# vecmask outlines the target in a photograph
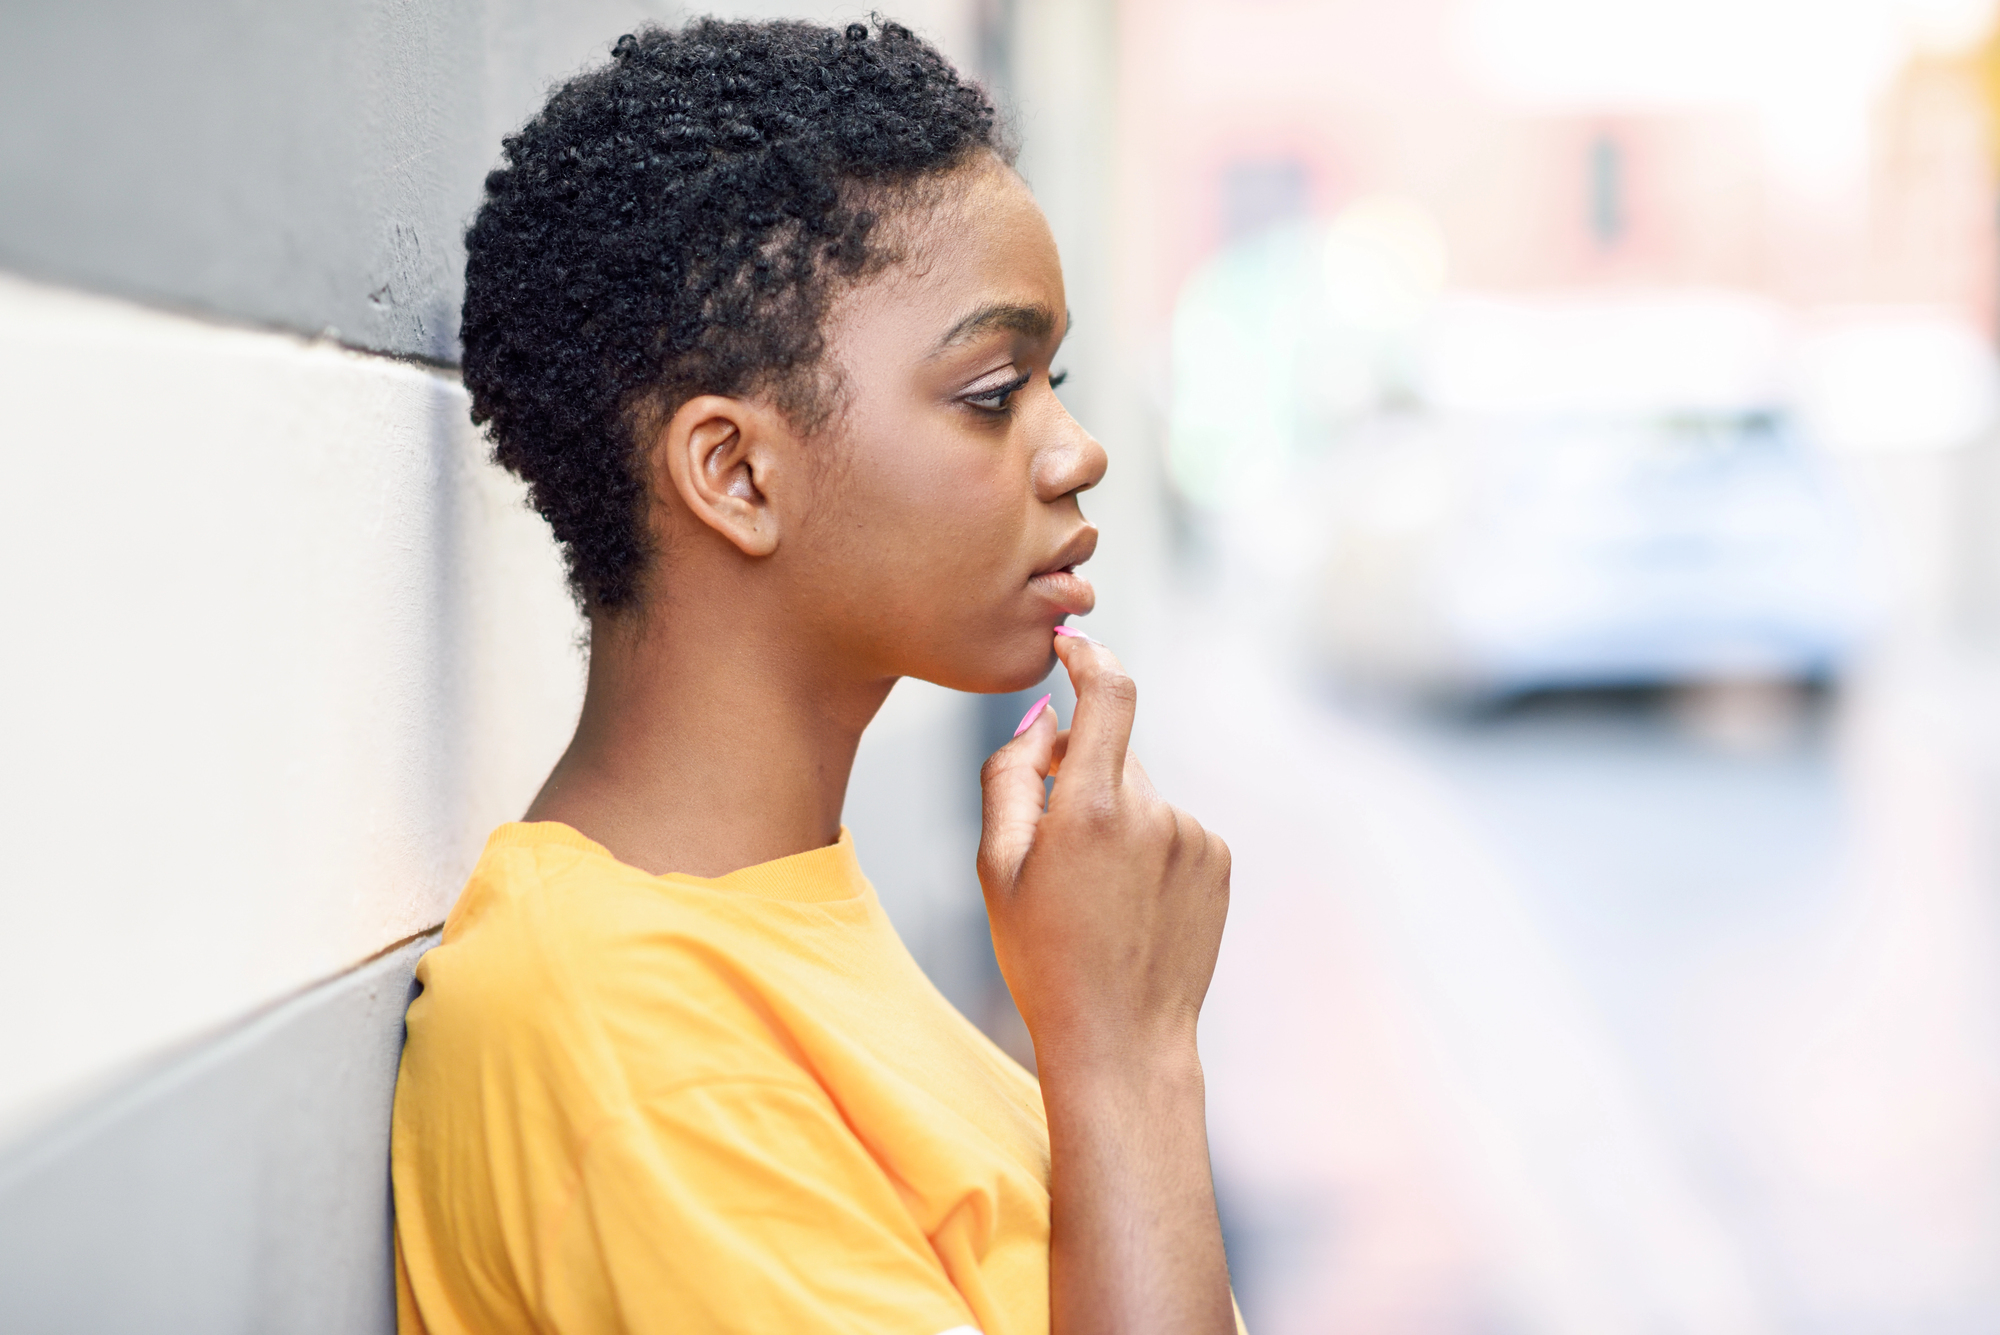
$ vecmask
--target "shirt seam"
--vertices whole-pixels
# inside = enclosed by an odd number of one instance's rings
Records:
[[[534,852],[553,847],[609,864],[649,882],[729,897],[747,897],[768,902],[807,906],[865,903],[869,898],[867,876],[860,869],[852,847],[851,833],[843,825],[841,838],[834,844],[739,869],[718,877],[702,877],[676,872],[653,874],[622,861],[606,847],[564,823],[563,822],[511,822],[495,830],[488,838],[488,851],[517,848]],[[732,878],[767,869],[778,864],[833,851],[845,844],[848,848],[846,864],[860,884],[850,892],[832,897],[773,894],[761,889],[724,885]],[[532,825],[553,825],[555,830],[528,830]]]

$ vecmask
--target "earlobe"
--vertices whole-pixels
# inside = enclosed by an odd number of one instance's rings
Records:
[[[656,492],[664,490],[695,518],[750,557],[768,556],[778,547],[779,527],[769,489],[776,472],[779,424],[767,408],[739,399],[705,394],[687,402],[674,414],[658,437],[654,465]]]

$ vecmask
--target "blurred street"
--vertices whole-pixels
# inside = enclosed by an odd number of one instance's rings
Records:
[[[1162,786],[1229,839],[1238,856],[1231,923],[1204,1028],[1219,1186],[1246,1312],[1258,1331],[1975,1331],[2000,1322],[2000,1287],[1989,1259],[2000,1249],[2000,925],[1987,892],[1996,704],[1976,675],[1916,662],[1862,674],[1836,699],[1752,729],[1637,697],[1562,698],[1456,719],[1339,702],[1290,674],[1282,647],[1197,601],[1179,608],[1183,629],[1144,686],[1156,731],[1141,743]]]

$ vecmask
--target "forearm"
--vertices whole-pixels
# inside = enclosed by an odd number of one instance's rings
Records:
[[[1050,1267],[1051,1324],[1054,1335],[1226,1335],[1235,1325],[1208,1157],[1202,1072],[1190,1042],[1185,1052],[1150,1060],[1043,1062],[1043,1089],[1050,1127],[1052,1216]]]

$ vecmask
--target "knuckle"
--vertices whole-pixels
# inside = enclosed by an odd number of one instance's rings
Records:
[[[1083,803],[1080,813],[1085,828],[1093,835],[1102,836],[1116,829],[1120,824],[1124,813],[1115,796],[1108,793],[1094,794]]]
[[[1003,751],[996,751],[983,762],[980,771],[980,781],[983,787],[989,784],[1005,771],[1007,765]]]
[[[1122,706],[1135,706],[1137,699],[1137,687],[1133,679],[1121,669],[1106,670],[1100,680],[1099,688],[1109,700]]]

